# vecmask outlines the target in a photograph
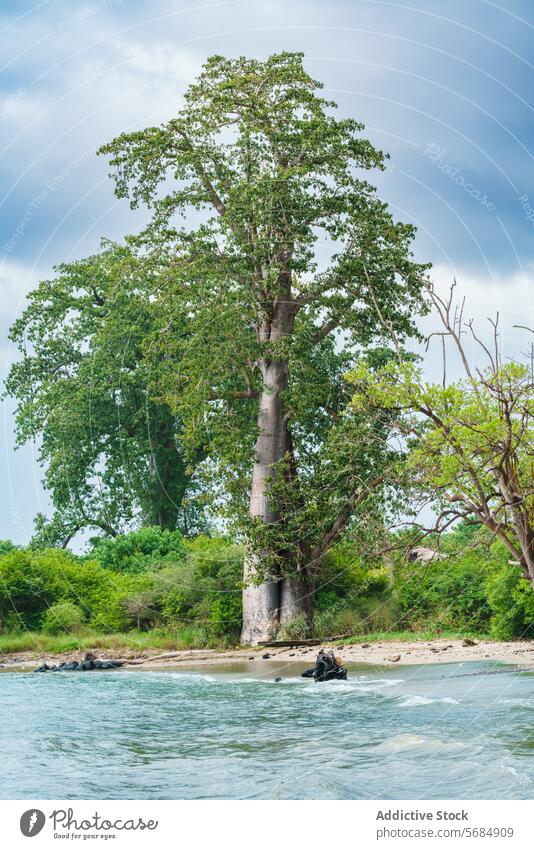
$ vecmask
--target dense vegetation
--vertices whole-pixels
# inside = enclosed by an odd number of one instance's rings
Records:
[[[225,538],[200,536],[193,540],[184,539],[180,533],[148,528],[109,540],[96,540],[87,555],[80,556],[58,549],[15,548],[4,542],[0,559],[0,648],[4,645],[32,646],[38,632],[68,638],[57,643],[62,647],[97,643],[116,633],[130,634],[130,645],[144,646],[149,633],[152,645],[195,647],[235,644],[239,638],[242,612],[241,601],[242,547]],[[320,637],[388,633],[489,635],[501,639],[531,636],[534,616],[534,593],[522,578],[518,567],[509,564],[505,546],[501,542],[491,543],[486,533],[464,526],[440,538],[440,558],[429,563],[408,562],[401,548],[384,561],[364,560],[350,543],[338,543],[329,553],[316,593],[313,633]],[[297,618],[279,630],[279,636],[293,639],[309,635],[307,621]]]

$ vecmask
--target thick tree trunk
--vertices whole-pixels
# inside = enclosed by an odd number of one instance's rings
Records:
[[[263,387],[260,397],[258,419],[258,437],[256,442],[249,510],[251,516],[270,525],[278,520],[276,509],[269,496],[269,482],[276,471],[276,466],[284,456],[286,446],[282,396],[287,386],[287,363],[278,359],[261,363]],[[280,584],[276,575],[269,574],[263,575],[261,583],[257,583],[262,556],[249,552],[245,560],[245,585],[243,593],[243,625],[241,639],[243,643],[254,644],[261,640],[272,639],[279,624],[280,596]]]
[[[282,579],[280,583],[280,625],[297,618],[304,617],[310,627],[312,623],[312,619],[314,599],[314,591],[311,582],[305,578],[298,575],[294,577],[288,576]]]
[[[286,553],[287,563],[283,578],[280,583],[280,624],[287,623],[296,618],[304,618],[311,628],[312,620],[314,597],[313,583],[309,578],[305,566],[299,568],[297,561],[307,560],[303,557],[302,544],[296,539],[293,548]],[[291,431],[286,422],[286,451],[289,458],[287,473],[290,482],[296,480],[298,473]],[[310,555],[306,550],[308,560]],[[303,507],[302,502],[299,506]]]

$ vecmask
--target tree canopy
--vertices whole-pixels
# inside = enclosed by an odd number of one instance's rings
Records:
[[[66,543],[79,529],[92,526],[111,536],[127,528],[132,521],[174,530],[181,523],[195,518],[184,513],[184,497],[191,480],[191,471],[181,449],[179,420],[157,393],[158,361],[147,345],[157,323],[153,292],[157,286],[154,273],[126,247],[105,242],[102,252],[79,261],[59,266],[56,278],[42,282],[29,296],[28,306],[13,326],[10,335],[23,356],[13,364],[6,382],[6,391],[17,399],[16,423],[18,442],[40,439],[40,458],[45,467],[44,485],[50,490],[56,513],[50,521],[38,516],[36,541],[45,545]]]
[[[384,167],[385,155],[360,134],[364,126],[351,118],[336,118],[333,103],[317,94],[322,85],[306,73],[301,53],[281,53],[264,60],[212,56],[187,92],[179,115],[163,125],[120,136],[101,149],[110,156],[118,195],[153,209],[152,222],[134,243],[157,266],[165,257],[167,281],[161,288],[162,345],[180,349],[180,368],[164,368],[165,399],[183,422],[185,440],[191,445],[209,435],[211,455],[234,499],[248,541],[243,640],[254,640],[272,634],[278,623],[306,611],[312,598],[311,571],[351,520],[358,505],[383,484],[384,460],[370,434],[376,423],[350,411],[341,374],[365,346],[387,347],[383,318],[401,340],[415,334],[414,316],[424,308],[420,279],[426,267],[415,262],[410,251],[415,228],[395,221],[364,176],[367,169]],[[185,343],[175,331],[185,316],[188,326]]]

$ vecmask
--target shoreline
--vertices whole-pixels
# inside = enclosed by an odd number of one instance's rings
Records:
[[[476,645],[465,645],[462,639],[437,638],[432,640],[364,642],[348,645],[324,642],[324,647],[333,649],[343,662],[391,667],[409,665],[490,661],[513,664],[534,668],[534,641],[502,642],[486,640],[474,641]],[[205,649],[180,650],[165,652],[157,650],[92,650],[101,659],[115,659],[122,660],[126,669],[145,669],[233,664],[246,661],[257,663],[259,669],[270,661],[280,660],[286,662],[313,665],[319,646],[309,647],[286,647],[280,648],[246,647],[227,650]],[[82,659],[86,650],[51,655],[41,652],[30,651],[0,654],[0,671],[18,670],[29,671],[46,662],[57,664],[67,661]]]

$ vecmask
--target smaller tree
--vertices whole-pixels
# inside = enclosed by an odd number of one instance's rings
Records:
[[[55,514],[49,522],[41,515],[37,517],[34,543],[40,547],[65,545],[82,528],[96,528],[111,538],[136,522],[171,530],[182,525],[199,529],[195,507],[185,502],[186,493],[192,494],[192,471],[201,458],[201,451],[185,460],[181,440],[181,423],[160,396],[157,383],[164,353],[148,345],[159,319],[154,297],[161,272],[123,246],[105,242],[101,252],[73,263],[60,265],[55,279],[43,281],[29,294],[27,307],[9,331],[22,356],[12,366],[6,381],[6,393],[17,399],[16,430],[18,445],[38,438],[40,459],[45,467],[44,485],[51,493]]]
[[[493,338],[491,346],[477,336],[472,321],[463,322],[464,304],[460,308],[453,306],[454,283],[446,300],[431,290],[430,296],[441,321],[442,330],[438,333],[444,344],[444,377],[441,386],[422,381],[421,371],[414,362],[392,361],[373,374],[362,362],[351,374],[349,380],[355,388],[353,403],[356,409],[372,407],[396,412],[396,434],[406,448],[402,461],[404,474],[412,478],[412,484],[433,500],[438,512],[435,530],[443,531],[459,518],[483,525],[505,544],[527,580],[534,586],[534,386],[531,366],[517,362],[504,363],[499,348],[498,318],[492,322]],[[445,340],[453,340],[466,376],[461,380],[447,384],[445,372]],[[471,368],[463,338],[467,332],[485,355],[485,368]]]
[[[143,625],[148,626],[153,623],[158,614],[157,605],[157,594],[153,591],[148,590],[126,597],[123,601],[123,606],[127,617],[135,623],[136,628],[140,631]]]
[[[43,617],[42,624],[42,628],[45,632],[56,635],[64,633],[73,633],[80,629],[84,620],[84,614],[82,609],[71,601],[60,601],[49,607]]]

